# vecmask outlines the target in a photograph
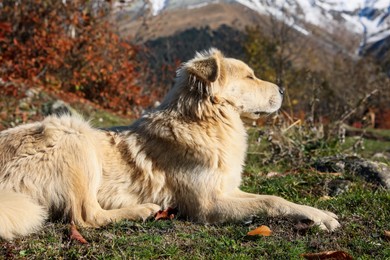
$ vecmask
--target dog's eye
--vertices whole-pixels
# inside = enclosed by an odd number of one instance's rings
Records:
[[[254,77],[253,75],[248,75],[247,77],[248,79],[252,79],[253,81]]]

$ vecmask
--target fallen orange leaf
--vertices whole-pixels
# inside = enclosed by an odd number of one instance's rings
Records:
[[[88,244],[88,243],[79,232],[77,229],[76,225],[72,222],[70,226],[70,239],[76,240],[77,241],[83,244]]]
[[[257,236],[255,235],[264,236],[270,236],[272,232],[269,227],[268,227],[264,225],[261,226],[255,229],[248,232],[247,235],[250,236]]]
[[[324,251],[326,252],[301,254],[301,256],[305,258],[305,259],[314,260],[324,259],[341,260],[350,260],[354,259],[347,253],[343,251]]]
[[[160,220],[160,219],[164,220],[168,219],[172,220],[177,212],[177,210],[173,208],[169,207],[167,209],[163,210],[159,210],[155,215],[155,220]]]

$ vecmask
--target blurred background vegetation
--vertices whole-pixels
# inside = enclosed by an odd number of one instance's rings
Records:
[[[262,23],[254,21],[240,25],[211,21],[210,25],[186,27],[168,35],[164,34],[158,35],[158,26],[170,27],[162,20],[156,22],[145,13],[135,20],[139,22],[137,30],[126,27],[130,18],[118,10],[118,1],[67,1],[47,0],[21,1],[5,0],[1,2],[0,23],[0,116],[2,129],[11,126],[10,122],[19,123],[41,118],[43,114],[41,106],[54,99],[60,99],[73,105],[81,103],[133,119],[161,99],[173,83],[176,68],[182,62],[191,58],[195,52],[212,47],[220,48],[226,55],[241,59],[250,64],[260,78],[277,83],[286,89],[286,97],[280,117],[290,125],[300,120],[299,125],[307,122],[327,126],[332,123],[352,125],[356,127],[390,128],[390,81],[387,72],[390,55],[383,55],[380,60],[368,55],[356,57],[341,48],[330,49],[313,37],[305,37],[290,24],[271,15],[261,18]],[[151,37],[146,35],[147,30],[155,32]],[[339,36],[339,41],[349,42]]]

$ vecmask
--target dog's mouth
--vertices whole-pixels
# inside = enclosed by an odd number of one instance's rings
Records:
[[[252,113],[255,115],[258,116],[268,115],[269,113],[261,111],[257,111]]]
[[[253,120],[259,119],[261,117],[268,116],[270,113],[262,111],[256,111],[254,112],[245,112],[241,114],[241,118],[243,118]]]
[[[268,116],[274,112],[255,111],[257,112],[253,112],[251,113],[253,117],[258,118],[264,117]]]

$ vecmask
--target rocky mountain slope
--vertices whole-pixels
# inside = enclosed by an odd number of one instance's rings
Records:
[[[336,45],[340,44],[352,54],[363,54],[368,51],[374,52],[378,55],[382,55],[387,51],[390,39],[390,2],[386,0],[285,0],[162,0],[134,0],[132,1],[122,1],[118,6],[118,20],[124,32],[137,35],[137,40],[153,39],[170,35],[191,28],[208,25],[212,28],[225,24],[241,29],[245,26],[264,23],[264,17],[271,16],[293,27],[298,32],[305,36],[317,36],[316,31],[323,30],[325,36],[339,34],[352,39],[353,45],[346,45],[339,39]]]

